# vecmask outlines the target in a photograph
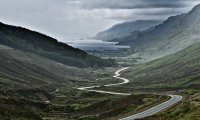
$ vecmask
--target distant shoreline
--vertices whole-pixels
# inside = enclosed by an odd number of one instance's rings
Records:
[[[110,50],[114,50],[123,49],[121,48],[127,49],[131,47],[129,46],[125,46],[117,45],[116,46],[117,42],[109,42],[101,40],[94,40],[90,39],[88,40],[77,40],[68,42],[70,46],[84,50],[88,50],[92,51],[94,50],[99,51]]]

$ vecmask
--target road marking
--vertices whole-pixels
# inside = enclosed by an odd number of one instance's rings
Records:
[[[134,115],[124,118],[120,119],[121,120],[133,120],[142,118],[150,116],[163,110],[175,104],[176,103],[177,103],[182,100],[182,96],[178,95],[167,95],[171,97],[171,99],[160,104],[153,107],[149,109]]]

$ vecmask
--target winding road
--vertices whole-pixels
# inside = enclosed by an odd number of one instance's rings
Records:
[[[163,110],[175,104],[181,100],[182,100],[182,96],[178,95],[168,95],[172,98],[171,99],[158,105],[153,107],[149,109],[134,115],[121,119],[119,120],[133,120],[146,117],[150,116]]]
[[[125,118],[119,119],[122,120],[133,120],[146,117],[149,116],[150,116],[163,110],[177,103],[182,100],[182,96],[178,95],[167,95],[171,97],[171,99],[153,107],[144,111],[131,116],[129,116]],[[132,94],[129,93],[123,93],[107,91],[97,90],[94,89],[99,87],[101,86],[91,86],[89,87],[82,87],[78,88],[79,90],[90,91],[101,93],[107,94],[118,95],[122,95],[127,96]],[[123,82],[118,83],[114,84],[103,85],[107,87],[111,86],[114,86],[121,85],[129,83],[129,80],[125,78],[119,76],[122,75],[119,73],[125,70],[129,69],[129,67],[124,67],[126,68],[123,68],[115,72],[115,75],[112,77],[119,79],[123,81]]]
[[[122,93],[116,92],[106,91],[98,90],[94,90],[94,88],[97,88],[101,86],[91,86],[89,87],[82,87],[78,88],[79,90],[90,91],[101,93],[109,94],[116,95],[124,95],[127,96],[132,94],[129,93]],[[115,72],[115,75],[112,77],[123,80],[124,81],[119,83],[113,84],[103,85],[107,87],[110,86],[114,86],[121,85],[125,84],[129,82],[129,80],[125,78],[119,77],[121,75],[119,73],[129,68],[130,67],[127,67],[123,68]]]

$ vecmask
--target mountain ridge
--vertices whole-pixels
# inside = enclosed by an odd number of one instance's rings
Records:
[[[141,31],[145,30],[158,24],[162,22],[161,21],[151,20],[139,20],[137,21],[129,21],[120,23],[115,25],[108,29],[97,34],[94,38],[97,39],[108,41],[112,41],[119,42],[114,40],[117,38],[118,38],[131,34],[132,32]]]
[[[118,45],[129,45],[134,49],[140,50],[141,56],[142,56],[146,59],[152,60],[153,59],[167,55],[178,51],[183,49],[192,44],[198,41],[200,41],[200,35],[199,37],[200,29],[200,16],[199,18],[200,12],[200,5],[195,6],[190,12],[182,14],[176,16],[172,16],[170,17],[161,24],[154,27],[148,30],[140,32],[138,36],[135,37],[133,34],[133,36],[129,35],[120,39],[117,39],[120,41]]]
[[[90,55],[83,51],[76,48],[74,48],[64,43],[60,42],[53,38],[35,31],[31,31],[31,30],[25,28],[8,25],[1,23],[0,24],[0,44],[4,45],[20,50],[24,52],[32,52],[39,55],[56,61],[70,66],[83,67],[93,67],[95,66],[99,67],[108,66],[112,66],[114,63],[109,60],[104,60],[100,58]]]

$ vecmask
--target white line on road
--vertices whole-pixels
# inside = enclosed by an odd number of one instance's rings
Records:
[[[169,107],[182,100],[182,96],[178,95],[168,95],[172,98],[171,99],[158,105],[153,107],[149,109],[134,115],[121,119],[119,120],[133,120],[142,118],[150,116],[163,110]]]

